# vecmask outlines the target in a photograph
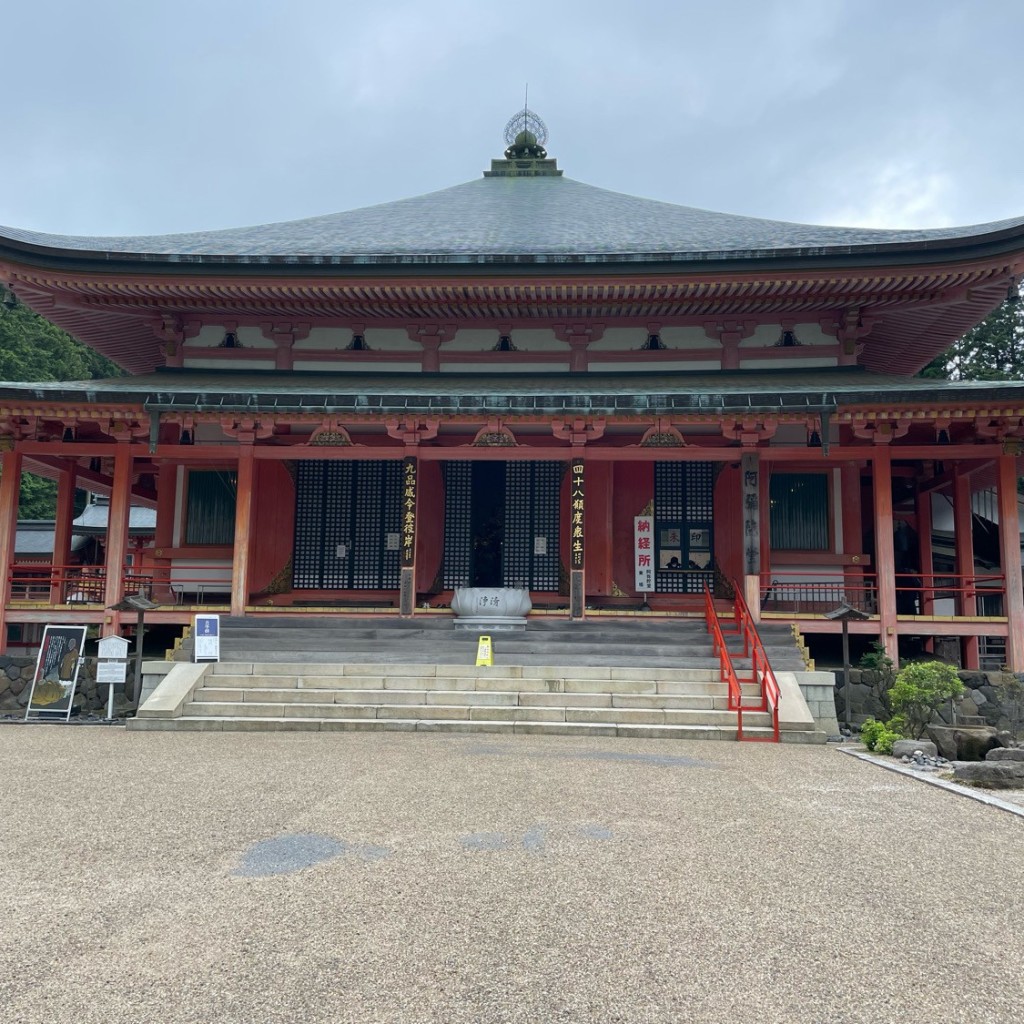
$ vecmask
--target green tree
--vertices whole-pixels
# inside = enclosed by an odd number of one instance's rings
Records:
[[[93,379],[124,375],[123,371],[112,362],[79,342],[23,305],[17,303],[12,309],[0,302],[0,380],[24,382],[78,380]]]
[[[890,692],[892,709],[903,718],[912,739],[920,738],[940,706],[962,695],[964,688],[955,667],[944,663],[930,661],[910,663],[901,669]]]
[[[9,306],[0,302],[0,380],[26,382],[94,379],[123,375],[123,371],[114,363],[82,344],[20,303]],[[25,472],[22,477],[19,504],[19,517],[25,519],[53,518],[56,508],[56,485],[53,481]]]
[[[1023,282],[1016,294],[1006,300],[984,320],[926,366],[920,373],[921,377],[957,380],[1024,380],[1024,286]]]

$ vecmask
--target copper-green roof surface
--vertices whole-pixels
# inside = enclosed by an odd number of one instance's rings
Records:
[[[1024,382],[956,382],[878,374],[853,367],[833,370],[740,371],[694,374],[448,374],[405,374],[359,375],[246,371],[163,371],[142,376],[73,382],[18,383],[0,382],[0,398],[43,401],[144,404],[149,408],[371,413],[419,412],[450,413],[505,411],[527,415],[577,411],[594,414],[643,412],[788,411],[861,405],[966,402],[1024,401]]]

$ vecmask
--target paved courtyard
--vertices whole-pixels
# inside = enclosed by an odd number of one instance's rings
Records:
[[[6,787],[0,842],[0,1015],[4,1023],[232,1022],[762,1022],[1016,1022],[1024,1001],[1024,820],[820,747],[426,735],[129,733],[114,728],[0,727],[0,764]]]

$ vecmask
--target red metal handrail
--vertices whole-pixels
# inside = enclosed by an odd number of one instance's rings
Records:
[[[733,587],[735,595],[734,604],[737,626],[743,641],[744,656],[751,659],[753,680],[759,687],[761,695],[761,704],[758,710],[767,711],[771,714],[773,734],[772,741],[779,742],[779,707],[781,699],[780,689],[752,616],[739,587],[734,580]]]
[[[708,631],[712,638],[714,653],[719,659],[720,675],[727,685],[728,693],[728,710],[737,712],[737,741],[743,740],[743,716],[742,693],[731,657],[726,645],[714,601],[706,579],[704,585],[706,623]]]

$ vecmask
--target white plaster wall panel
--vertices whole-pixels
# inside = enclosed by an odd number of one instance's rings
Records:
[[[294,359],[293,367],[294,371],[305,371],[327,373],[370,373],[377,374],[403,372],[417,372],[421,370],[421,365],[419,361],[380,362],[358,361],[347,357],[335,361]]]
[[[803,358],[750,359],[740,359],[740,369],[764,369],[781,370],[798,368],[831,367],[838,365],[836,357]]]
[[[185,341],[184,346],[186,350],[190,348],[218,348],[224,337],[225,329],[223,325],[204,325],[196,336]]]
[[[218,591],[229,590],[232,577],[232,564],[230,560],[212,559],[202,561],[194,559],[172,559],[170,575],[170,583],[181,586],[184,593],[198,593],[201,586],[203,590]]]
[[[375,328],[367,328],[364,333],[365,342],[369,348],[378,351],[397,351],[420,352],[422,348],[418,342],[412,340],[405,329]]]
[[[660,337],[664,345],[669,348],[690,349],[701,349],[722,348],[719,340],[709,337],[703,327],[695,326],[666,326],[660,330]]]
[[[513,329],[511,333],[512,342],[520,351],[550,351],[564,353],[569,351],[569,343],[559,340],[551,329]]]
[[[588,351],[592,352],[601,351],[630,351],[640,349],[646,342],[648,334],[645,328],[641,327],[624,328],[620,327],[613,327],[605,330],[602,337],[588,346]]]
[[[770,443],[772,447],[781,447],[801,445],[805,447],[807,439],[807,432],[805,426],[789,423],[782,423],[778,428]],[[779,472],[787,472],[786,468],[779,466]]]
[[[752,336],[743,339],[739,343],[740,348],[761,348],[774,347],[780,339],[782,332],[781,324],[760,324],[755,330]],[[801,346],[820,345],[829,345],[837,343],[835,339],[825,334],[817,322],[801,322],[794,324],[793,330]]]
[[[842,571],[825,569],[811,565],[773,564],[771,568],[773,586],[777,584],[780,592],[787,586],[802,585],[806,588],[805,597],[811,597],[810,585],[820,586],[825,599],[834,596],[834,589],[840,587],[844,580]],[[770,604],[762,610],[772,610]],[[762,584],[762,591],[768,588]]]
[[[590,360],[590,369],[602,372],[645,373],[656,373],[666,371],[675,371],[688,372],[720,370],[720,364],[719,360],[672,360],[654,359],[645,360],[641,355],[637,361],[606,361],[595,359]]]
[[[195,444],[206,443],[222,443],[229,440],[226,436],[218,423],[205,422],[201,422],[196,424],[193,435]],[[203,469],[202,464],[196,468]],[[236,443],[230,438],[232,445]],[[230,460],[230,454],[225,456]]]
[[[552,363],[535,363],[503,360],[485,363],[462,363],[445,361],[441,366],[441,373],[499,374],[534,373],[556,374],[568,372],[568,361],[564,364]]]
[[[492,350],[497,344],[500,336],[498,330],[494,329],[481,330],[477,329],[457,331],[454,338],[450,341],[443,343],[441,347],[441,352],[480,352]]]
[[[274,340],[265,336],[261,328],[256,326],[238,326],[236,333],[241,347],[248,349],[277,349]]]
[[[186,357],[183,361],[184,368],[228,370],[257,369],[273,369],[275,365],[275,359],[272,353],[268,358],[259,358],[249,359],[245,358],[219,359],[206,359],[199,357]]]
[[[308,337],[295,343],[293,350],[296,354],[302,350],[319,351],[334,351],[346,349],[351,342],[353,333],[350,329],[337,327],[315,327],[310,330]]]

